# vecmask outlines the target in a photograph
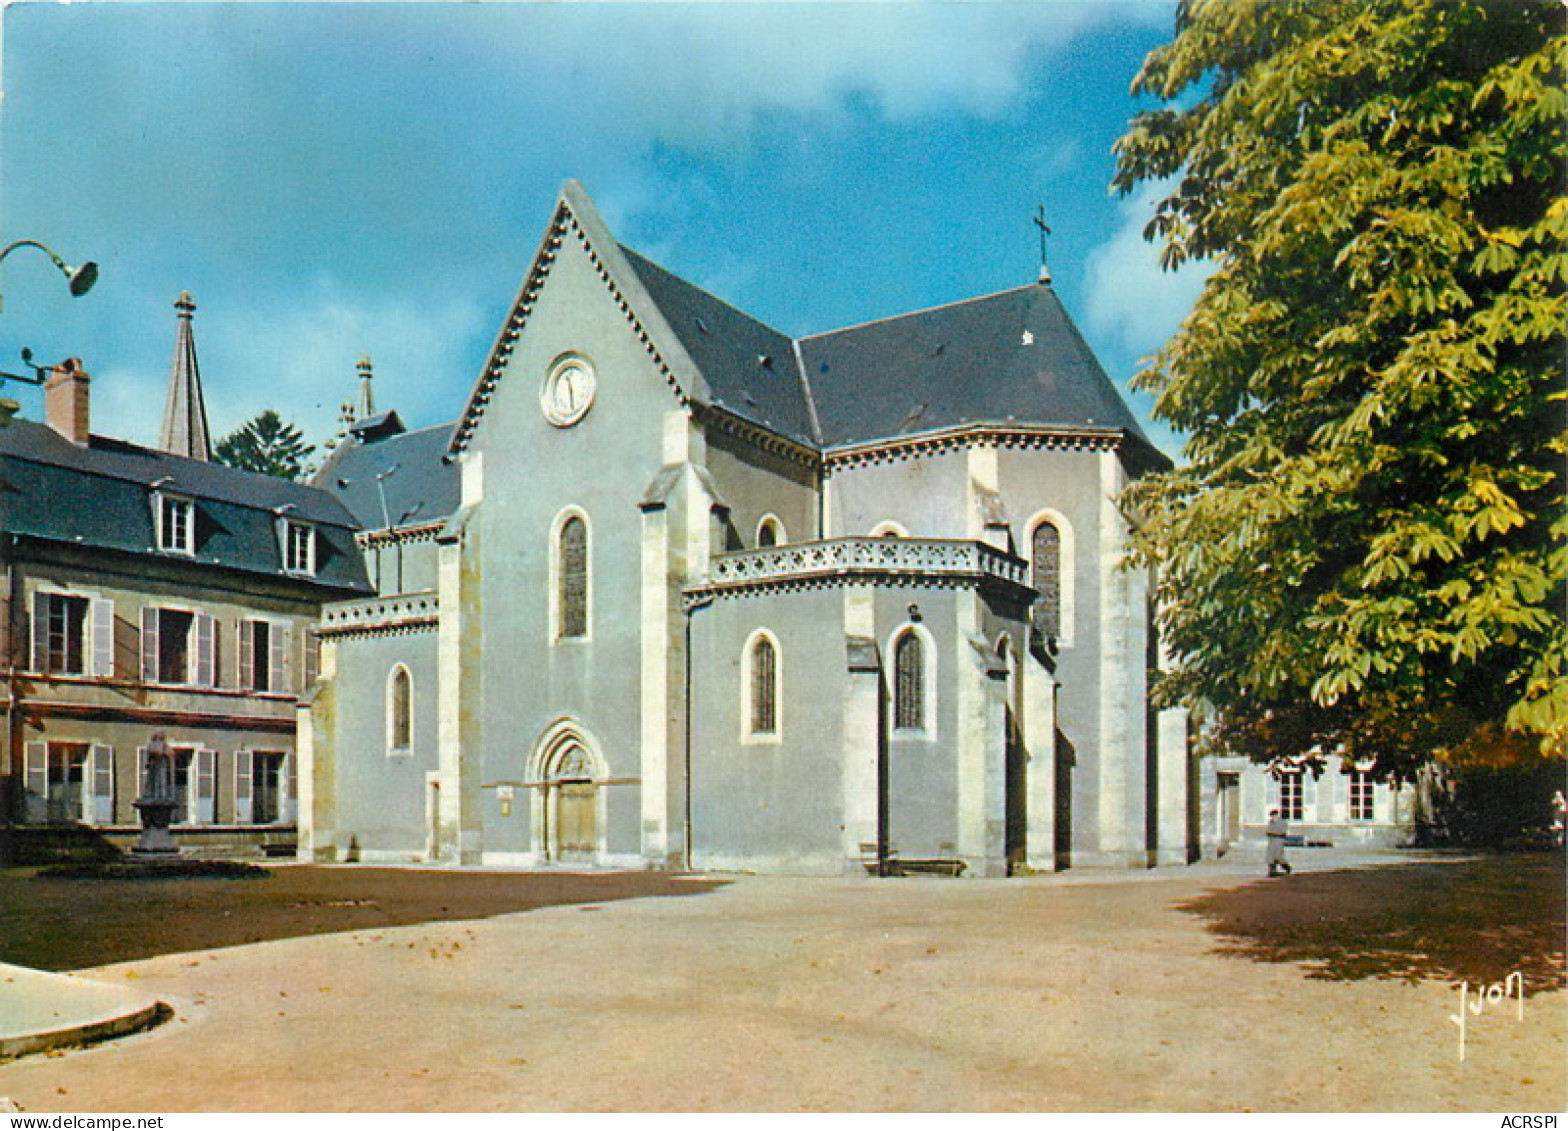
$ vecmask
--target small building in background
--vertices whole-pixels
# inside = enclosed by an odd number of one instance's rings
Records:
[[[1371,769],[1333,756],[1322,757],[1315,766],[1306,757],[1289,764],[1267,767],[1240,756],[1200,758],[1201,846],[1206,856],[1221,856],[1239,847],[1262,851],[1270,812],[1277,810],[1288,823],[1292,844],[1341,849],[1384,848],[1408,845],[1414,838],[1422,795],[1416,783],[1393,783],[1372,773]]]

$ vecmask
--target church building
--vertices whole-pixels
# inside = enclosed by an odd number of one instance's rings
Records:
[[[1083,340],[1048,281],[801,339],[775,330],[618,243],[578,184],[567,183],[483,369],[453,424],[412,432],[362,394],[359,419],[314,480],[351,510],[375,597],[327,605],[320,626],[320,678],[300,707],[299,825],[303,858],[820,873],[932,870],[986,877],[1083,866],[1140,867],[1189,862],[1199,845],[1195,780],[1184,715],[1151,707],[1148,675],[1157,662],[1149,577],[1123,564],[1132,522],[1118,500],[1133,478],[1166,465]]]

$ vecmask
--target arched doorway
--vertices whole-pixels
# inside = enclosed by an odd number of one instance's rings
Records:
[[[546,849],[549,859],[556,862],[594,863],[598,853],[598,791],[591,757],[581,743],[573,739],[562,745],[547,776],[546,821]]]
[[[576,720],[561,719],[548,728],[535,747],[528,774],[535,784],[532,846],[535,859],[545,863],[594,864],[600,863],[604,815],[601,807],[606,776],[596,742]]]

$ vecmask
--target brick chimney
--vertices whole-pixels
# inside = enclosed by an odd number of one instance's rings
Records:
[[[64,361],[51,369],[44,384],[45,422],[58,433],[71,442],[83,446],[89,443],[89,394],[90,376],[82,367],[81,360],[72,358]]]

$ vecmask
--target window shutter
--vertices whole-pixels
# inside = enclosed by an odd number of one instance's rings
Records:
[[[113,824],[114,818],[114,747],[102,744],[93,744],[91,748],[91,796],[89,818],[90,823],[101,825]]]
[[[303,672],[303,684],[302,691],[307,690],[319,678],[320,658],[320,640],[313,626],[302,630]]]
[[[280,622],[274,622],[270,625],[269,636],[269,690],[275,693],[284,693],[290,690],[286,682],[286,667],[288,631],[285,625]]]
[[[297,823],[297,798],[298,794],[297,755],[291,751],[284,755],[283,796],[280,807],[283,823],[292,824]]]
[[[1319,795],[1319,779],[1310,769],[1304,767],[1301,773],[1303,788],[1303,802],[1302,815],[1304,820],[1309,822],[1319,820],[1321,815],[1318,811]]]
[[[237,665],[239,688],[243,690],[253,690],[255,686],[254,669],[254,641],[256,622],[249,620],[242,620],[239,625],[238,661]]]
[[[241,748],[235,752],[235,823],[248,824],[253,822],[253,759],[251,751]]]
[[[198,613],[194,616],[196,641],[195,674],[194,682],[197,686],[210,687],[215,686],[216,664],[216,623],[214,618],[208,614]]]
[[[45,672],[48,668],[48,616],[49,598],[47,594],[35,592],[33,596],[32,609],[32,671]]]
[[[92,658],[90,672],[95,678],[113,678],[115,653],[113,600],[94,597],[91,601],[91,644]]]
[[[48,746],[43,742],[27,742],[24,751],[24,793],[25,797],[24,820],[30,823],[43,823],[47,818]]]
[[[1342,822],[1349,820],[1348,801],[1349,767],[1342,764],[1333,775],[1333,820]]]
[[[192,753],[193,823],[210,824],[215,822],[216,797],[215,764],[215,752],[208,749],[197,749]]]
[[[155,607],[143,607],[141,615],[141,658],[142,678],[144,682],[154,683],[159,681],[159,609]]]
[[[133,789],[134,795],[132,800],[139,800],[145,793],[145,785],[147,773],[147,748],[140,745],[137,749],[136,774]]]

